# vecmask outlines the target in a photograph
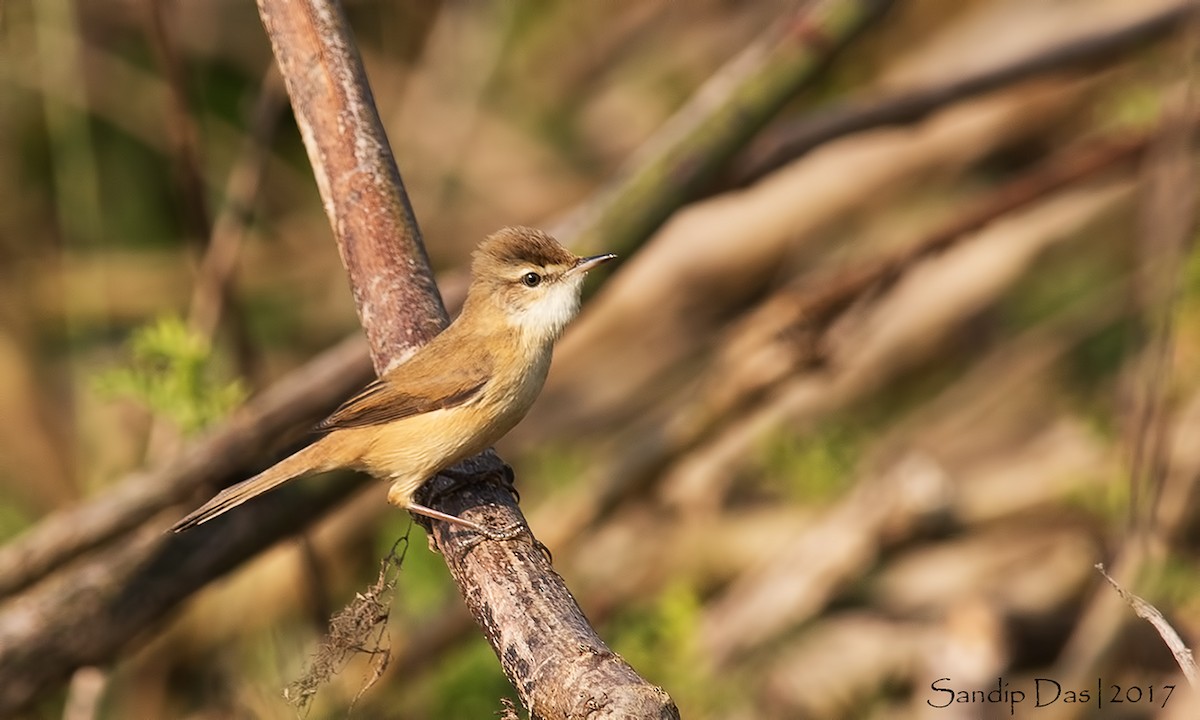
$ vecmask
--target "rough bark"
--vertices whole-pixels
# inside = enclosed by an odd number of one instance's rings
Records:
[[[611,718],[679,718],[679,712],[667,692],[645,680],[598,637],[554,567],[545,548],[529,532],[508,543],[481,540],[478,535],[439,522],[432,535],[470,610],[496,653],[505,672],[534,718],[565,720]],[[444,498],[439,509],[460,514],[474,508],[484,508],[470,517],[498,528],[526,522],[516,506],[504,501],[512,496],[499,485],[485,483],[466,488]],[[483,475],[500,469],[494,456],[483,455],[466,463],[464,468]]]

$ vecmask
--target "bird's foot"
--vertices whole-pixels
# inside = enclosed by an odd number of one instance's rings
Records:
[[[410,501],[402,506],[412,513],[439,520],[475,531],[489,540],[496,541],[512,540],[519,536],[526,527],[521,523],[515,523],[499,529],[491,528],[481,524]]]
[[[519,505],[520,495],[515,485],[515,474],[512,468],[507,463],[503,463],[499,469],[488,472],[483,479],[494,484],[511,493]],[[459,487],[476,481],[479,474],[474,472],[460,471],[453,468],[448,468],[437,473],[453,481],[453,486],[442,491],[444,493],[452,492]]]

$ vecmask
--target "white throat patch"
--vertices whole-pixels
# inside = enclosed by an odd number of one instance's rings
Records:
[[[529,338],[538,341],[552,341],[558,338],[565,327],[578,312],[580,301],[580,286],[582,278],[556,282],[536,301],[519,313],[513,320],[524,331]]]

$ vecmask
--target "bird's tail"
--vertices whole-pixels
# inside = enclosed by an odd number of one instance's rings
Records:
[[[178,532],[200,525],[294,478],[307,474],[329,470],[342,465],[330,456],[329,448],[325,446],[328,436],[297,452],[260,473],[225,489],[199,508],[172,525],[171,531]]]

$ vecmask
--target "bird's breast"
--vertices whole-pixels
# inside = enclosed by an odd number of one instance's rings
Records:
[[[496,431],[502,436],[524,417],[538,396],[546,379],[550,363],[550,350],[532,352],[526,357],[510,362],[497,365],[495,374],[481,395],[481,403],[491,407],[496,421]],[[491,441],[499,440],[499,435]]]

